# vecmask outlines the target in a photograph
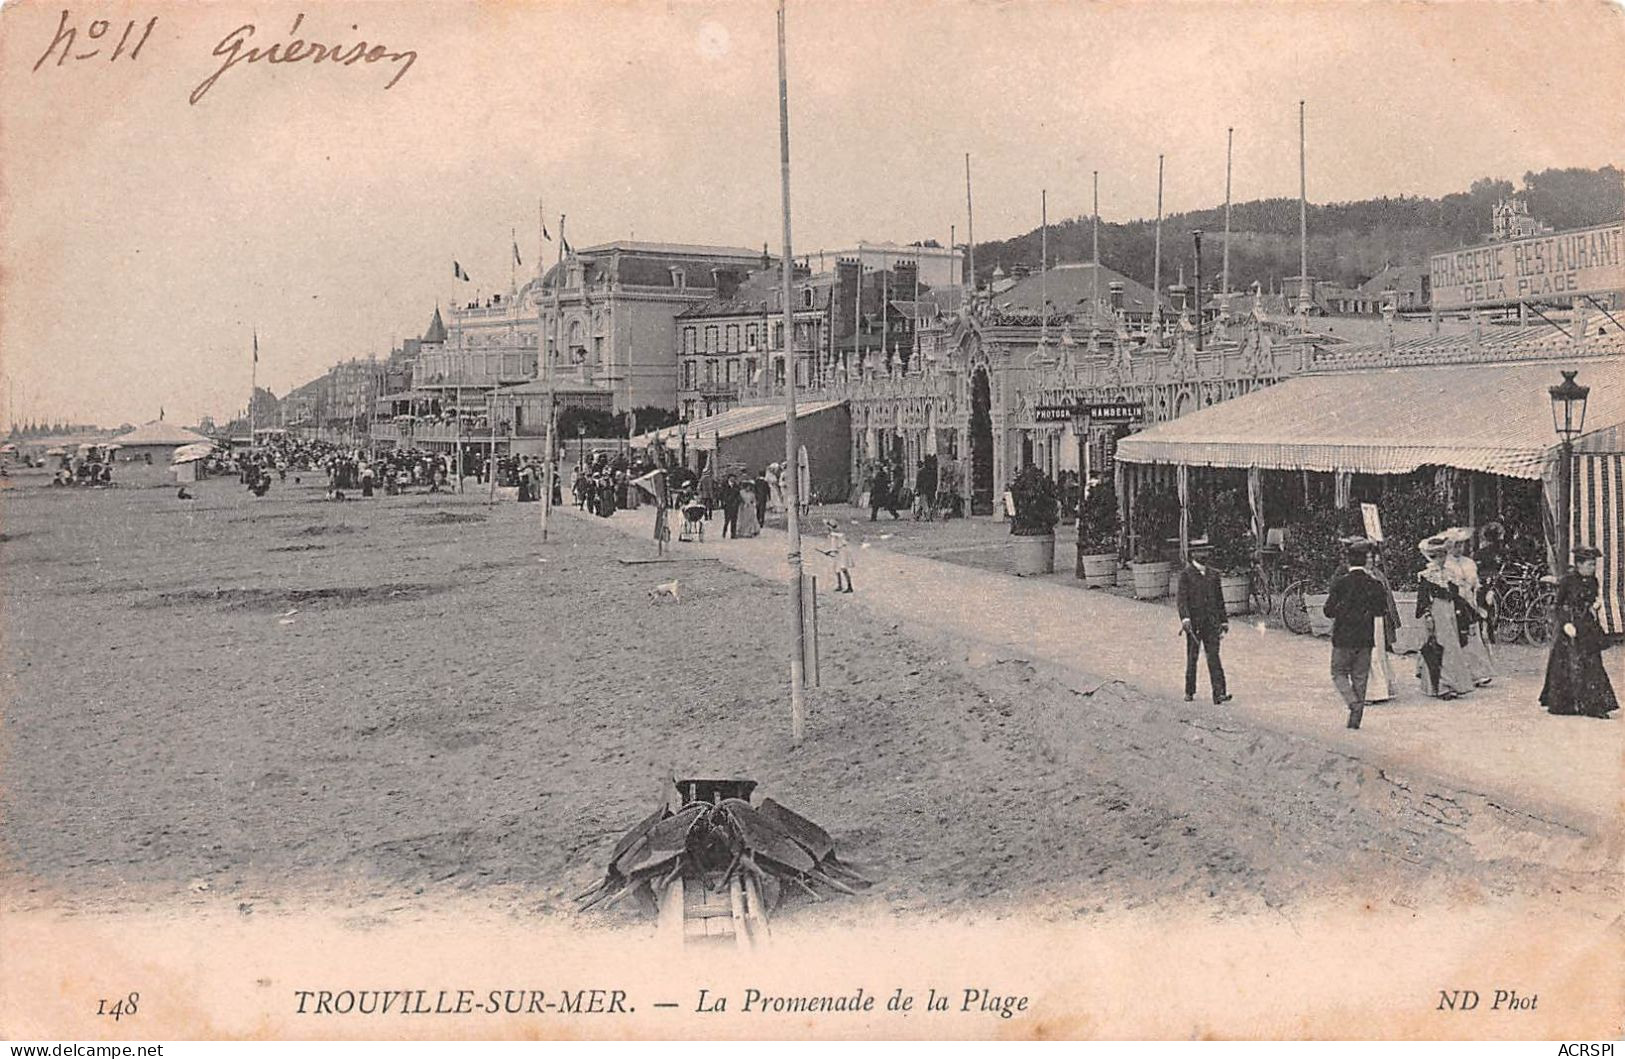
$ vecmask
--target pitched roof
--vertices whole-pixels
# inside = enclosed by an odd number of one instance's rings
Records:
[[[430,324],[422,339],[423,343],[445,343],[447,336],[447,332],[437,304]]]
[[[162,420],[154,420],[117,436],[111,440],[115,443],[126,446],[151,445],[155,446],[170,445],[176,446],[199,443],[211,443],[211,439],[190,430]]]
[[[1066,313],[1080,308],[1086,310],[1094,292],[1096,265],[1092,262],[1056,265],[1044,274],[1034,272],[1018,280],[1008,290],[995,293],[994,307],[1005,312],[1040,312],[1042,297],[1048,297],[1053,312]],[[1104,265],[1099,265],[1099,292],[1103,303],[1109,299],[1109,287],[1112,282],[1124,283],[1124,309],[1130,312],[1150,313],[1153,303],[1153,295],[1150,288]],[[1169,305],[1164,298],[1164,309]]]
[[[579,255],[599,254],[606,255],[614,252],[679,257],[728,258],[745,258],[760,262],[761,251],[740,247],[694,244],[621,240],[596,245],[576,250]]]

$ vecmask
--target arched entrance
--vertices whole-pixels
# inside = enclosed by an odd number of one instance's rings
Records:
[[[969,424],[972,465],[972,514],[989,515],[993,513],[994,469],[993,465],[994,447],[992,428],[990,379],[986,367],[980,367],[973,373],[971,381],[971,407]]]

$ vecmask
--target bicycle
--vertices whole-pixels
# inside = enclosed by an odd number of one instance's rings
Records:
[[[1248,595],[1249,613],[1263,615],[1271,613],[1274,603],[1271,573],[1259,557],[1255,556],[1250,572]]]
[[[1515,644],[1521,640],[1538,647],[1550,644],[1553,631],[1552,613],[1556,594],[1556,579],[1528,563],[1515,563],[1494,582],[1497,598],[1493,637],[1496,643]]]
[[[1299,579],[1289,584],[1282,593],[1281,608],[1281,616],[1283,624],[1289,631],[1301,635],[1309,634],[1312,630],[1312,624],[1307,605],[1307,597],[1310,584],[1309,579]]]

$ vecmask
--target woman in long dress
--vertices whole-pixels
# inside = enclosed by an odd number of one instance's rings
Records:
[[[757,518],[757,510],[754,491],[742,488],[742,495],[735,532],[735,538],[743,538],[758,537],[760,530],[760,524]]]
[[[1493,680],[1495,673],[1489,650],[1487,614],[1479,605],[1481,586],[1476,560],[1466,555],[1466,548],[1472,537],[1471,531],[1464,528],[1452,528],[1441,535],[1447,540],[1448,554],[1445,565],[1466,605],[1462,617],[1466,625],[1465,657],[1475,685],[1480,687],[1488,685]]]
[[[1418,545],[1429,560],[1429,564],[1419,577],[1416,617],[1424,622],[1428,637],[1419,654],[1417,675],[1424,694],[1443,699],[1453,699],[1472,691],[1473,681],[1463,648],[1465,637],[1462,624],[1458,620],[1458,608],[1464,601],[1445,564],[1447,545],[1441,537],[1432,537]]]
[[[778,463],[770,463],[767,467],[765,476],[769,486],[769,496],[767,506],[769,512],[777,513],[787,511],[784,489],[784,471]]]
[[[1601,657],[1603,632],[1597,615],[1599,588],[1595,574],[1599,551],[1582,546],[1574,551],[1574,568],[1560,580],[1555,602],[1554,636],[1540,702],[1551,714],[1587,716],[1604,719],[1619,706]]]

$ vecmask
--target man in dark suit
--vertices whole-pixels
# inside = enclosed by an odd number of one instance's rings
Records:
[[[1192,544],[1189,549],[1190,560],[1178,578],[1176,600],[1186,645],[1185,700],[1192,701],[1195,693],[1198,654],[1205,650],[1213,700],[1216,705],[1230,700],[1220,654],[1220,640],[1229,630],[1218,572],[1204,563],[1210,549],[1205,545]]]
[[[723,537],[733,536],[737,537],[737,526],[740,507],[743,499],[740,487],[736,477],[730,473],[721,488],[721,501],[724,514]]]
[[[892,495],[891,480],[883,464],[877,464],[870,486],[870,495],[871,521],[876,521],[879,510],[883,508],[889,511],[895,520],[900,517],[895,507],[895,501]]]
[[[1382,583],[1365,569],[1370,549],[1363,540],[1350,545],[1348,551],[1349,569],[1332,581],[1323,611],[1333,621],[1331,667],[1332,682],[1342,696],[1349,711],[1347,728],[1358,729],[1361,723],[1375,639],[1375,620],[1388,612],[1388,595]]]

